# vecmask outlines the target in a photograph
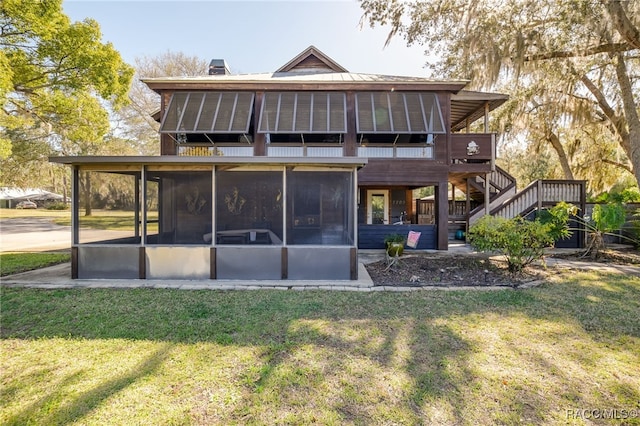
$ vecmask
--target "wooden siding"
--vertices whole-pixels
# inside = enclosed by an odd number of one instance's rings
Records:
[[[452,161],[477,161],[479,160],[490,161],[494,159],[494,154],[495,150],[493,140],[494,142],[494,134],[476,134],[457,133],[451,135],[452,144],[451,145],[451,157]],[[477,154],[469,155],[467,151],[468,143],[475,142],[479,148]]]
[[[378,159],[370,158],[368,164],[358,172],[358,182],[360,186],[412,186],[417,187],[433,185],[447,177],[448,167],[444,164],[439,164],[431,160],[409,159]]]
[[[290,71],[294,71],[298,69],[325,69],[330,70],[326,63],[314,55],[310,55],[291,68]]]
[[[413,231],[422,232],[416,249],[422,250],[429,249],[436,249],[437,235],[437,230],[435,225],[363,225],[358,225],[358,247],[361,249],[385,249],[385,245],[384,240],[387,235],[394,234],[408,235],[409,231]],[[411,248],[405,247],[405,250],[412,250]]]
[[[441,107],[442,117],[448,130],[443,139],[442,137],[437,137],[436,140],[434,152],[434,159],[439,162],[446,163],[446,164],[450,163],[451,135],[449,129],[451,117],[451,94],[446,92],[438,92],[438,99]]]

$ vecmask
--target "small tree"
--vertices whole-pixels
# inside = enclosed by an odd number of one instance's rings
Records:
[[[605,235],[614,235],[613,232],[621,229],[626,220],[626,214],[624,206],[620,203],[599,204],[595,204],[591,218],[585,218],[584,221],[589,237],[589,242],[585,251],[582,257],[591,256],[593,259],[599,257],[600,252],[606,248]]]
[[[530,221],[520,217],[509,219],[498,217],[484,216],[469,229],[468,240],[472,247],[478,251],[499,253],[505,257],[508,265],[508,270],[512,273],[520,273],[524,267],[536,260],[542,259],[544,254],[544,248],[551,246],[554,241],[551,233],[549,224],[544,224],[538,220]]]

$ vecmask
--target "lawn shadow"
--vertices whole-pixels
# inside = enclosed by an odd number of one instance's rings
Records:
[[[147,357],[138,365],[125,374],[104,382],[74,398],[69,396],[70,386],[81,381],[86,374],[83,370],[75,372],[56,383],[48,383],[48,387],[45,395],[15,414],[6,419],[5,425],[20,425],[32,423],[31,417],[36,412],[44,412],[48,414],[39,423],[50,425],[60,425],[74,422],[92,411],[110,397],[116,394],[141,378],[154,373],[163,363],[174,345],[167,343]]]
[[[285,423],[307,423],[318,417],[316,401],[324,401],[323,406],[337,422],[358,423],[487,423],[551,422],[561,409],[588,407],[602,402],[582,390],[586,372],[614,352],[640,363],[640,355],[631,353],[640,335],[640,279],[597,274],[576,275],[569,279],[528,290],[386,293],[257,291],[253,292],[186,291],[145,289],[129,290],[58,290],[53,298],[44,290],[4,289],[2,338],[33,339],[55,337],[86,339],[124,339],[165,341],[167,346],[150,355],[144,363],[126,375],[112,379],[72,401],[66,402],[46,419],[53,423],[64,423],[82,417],[104,400],[161,366],[171,344],[205,342],[225,346],[260,348],[252,373],[239,382],[243,397],[223,418],[230,423],[271,421]],[[483,363],[482,335],[495,340],[496,353],[505,352],[524,365],[505,365],[506,373],[478,370]],[[625,403],[640,399],[638,391],[628,382],[600,379],[602,399],[610,403],[620,396]],[[511,342],[503,326],[517,320],[535,337],[550,343],[550,353],[538,353],[523,335]],[[521,367],[554,382],[552,404],[541,390],[541,384],[508,376]],[[30,410],[41,410],[59,394],[53,392],[11,419],[16,425]],[[585,345],[585,351],[558,351],[551,346],[575,337]],[[495,409],[493,418],[471,417],[480,408]]]

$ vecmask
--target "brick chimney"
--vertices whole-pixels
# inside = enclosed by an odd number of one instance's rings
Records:
[[[224,59],[212,59],[209,65],[209,75],[227,75],[231,74],[230,70],[227,63]]]

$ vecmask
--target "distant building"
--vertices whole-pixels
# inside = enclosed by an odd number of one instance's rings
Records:
[[[6,187],[0,187],[0,208],[15,208],[18,203],[22,201],[32,201],[41,207],[52,202],[62,201],[64,199],[63,195],[57,194],[40,189],[30,188],[26,189]]]

